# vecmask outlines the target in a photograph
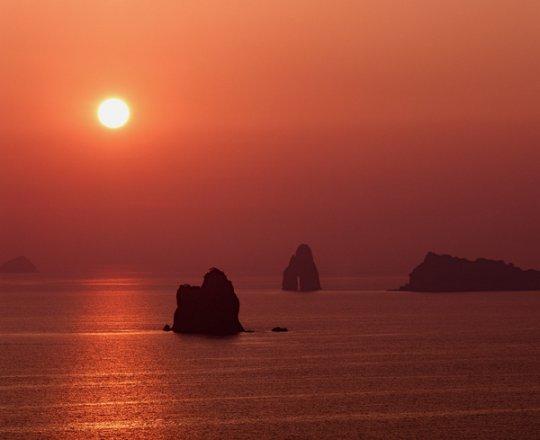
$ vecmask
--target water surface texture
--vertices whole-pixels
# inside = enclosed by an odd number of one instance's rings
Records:
[[[255,332],[224,338],[171,334],[160,330],[166,322],[171,323],[175,305],[175,281],[144,278],[2,281],[0,292],[0,438],[153,438],[158,439],[269,438],[474,438],[479,439],[540,438],[540,292],[511,292],[440,294],[347,290],[343,279],[338,289],[312,293],[284,293],[253,281],[237,291],[241,301],[241,322]],[[270,333],[273,326],[289,327],[289,333]]]

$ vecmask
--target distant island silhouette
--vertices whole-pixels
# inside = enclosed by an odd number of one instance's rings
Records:
[[[528,290],[540,290],[540,271],[534,270],[523,270],[510,263],[502,261],[479,258],[473,261],[448,255],[440,255],[429,251],[423,262],[412,271],[409,276],[409,283],[399,288],[400,291],[437,292],[495,291]]]
[[[0,266],[0,273],[22,274],[27,273],[37,273],[38,269],[36,267],[29,259],[24,256],[20,256],[10,260],[1,265]]]
[[[192,286],[188,284],[184,284],[179,287],[176,297],[177,301],[177,308],[174,314],[174,322],[171,329],[167,324],[163,330],[171,330],[178,333],[193,333],[217,335],[230,335],[245,331],[238,318],[240,303],[232,284],[223,271],[213,267],[205,274],[202,286]]]
[[[292,255],[289,264],[286,268],[283,273],[282,290],[289,291],[314,291],[321,290],[319,275],[313,256],[311,249],[307,244],[300,244],[297,249],[294,255]]]

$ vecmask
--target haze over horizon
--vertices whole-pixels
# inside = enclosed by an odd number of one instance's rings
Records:
[[[122,266],[148,270],[200,270],[212,266],[262,275],[282,270],[299,242],[310,243],[323,274],[406,274],[430,250],[471,258],[482,257],[508,260],[524,268],[540,268],[540,26],[540,3],[533,1],[480,0],[449,2],[415,0],[400,4],[387,0],[325,2],[320,0],[202,1],[162,1],[155,8],[150,0],[26,2],[7,0],[0,7],[0,156],[0,261],[24,254],[44,270],[81,269],[102,266]],[[98,124],[95,114],[99,101],[118,94],[130,103],[133,118],[126,127],[111,133]]]

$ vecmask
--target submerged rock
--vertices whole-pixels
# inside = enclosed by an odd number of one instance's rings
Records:
[[[272,327],[272,332],[288,332],[288,329],[284,327],[274,327],[273,329]]]
[[[38,272],[36,266],[29,260],[23,256],[18,257],[6,262],[0,266],[0,273],[34,273]]]
[[[447,255],[440,255],[429,252],[422,263],[415,268],[409,276],[409,283],[398,289],[404,291],[445,292],[486,291],[540,290],[540,271],[532,270],[523,270],[507,262],[480,258],[474,261]]]
[[[289,264],[283,273],[282,289],[288,291],[312,291],[321,290],[321,287],[318,270],[315,264],[312,252],[310,248],[307,244],[301,244],[297,249],[295,254],[291,258]]]
[[[229,335],[245,331],[238,318],[240,303],[231,282],[221,270],[213,268],[204,276],[203,284],[199,287],[186,284],[180,286],[177,292],[177,308],[174,315],[173,331],[179,333],[194,333],[220,335]]]

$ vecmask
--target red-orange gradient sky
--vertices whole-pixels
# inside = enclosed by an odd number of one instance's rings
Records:
[[[248,273],[270,273],[281,269],[298,243],[306,241],[313,247],[324,274],[406,274],[427,250],[506,259],[527,267],[540,267],[540,4],[535,0],[407,0],[333,0],[129,0],[2,0],[0,10],[0,259],[25,254],[46,270],[120,265],[151,270],[203,271],[211,265]],[[100,99],[116,94],[128,99],[134,116],[126,128],[111,132],[98,124],[94,113]]]

